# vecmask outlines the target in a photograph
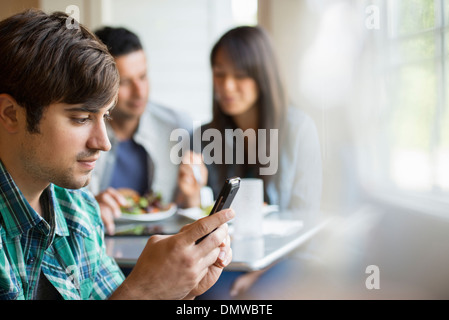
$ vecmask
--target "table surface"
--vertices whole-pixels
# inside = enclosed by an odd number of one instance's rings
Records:
[[[317,233],[325,227],[327,220],[311,226],[305,226],[302,221],[280,218],[280,213],[274,213],[264,218],[263,227],[263,236],[256,238],[240,238],[233,235],[232,223],[230,223],[231,245],[233,252],[233,257],[232,261],[225,269],[229,271],[253,271],[262,269],[272,264],[281,259],[308,241]],[[169,218],[159,221],[150,222],[118,223],[116,227],[117,236],[105,236],[107,253],[116,260],[119,266],[124,267],[133,267],[147,242],[151,234],[176,234],[183,225],[194,221],[176,214]]]

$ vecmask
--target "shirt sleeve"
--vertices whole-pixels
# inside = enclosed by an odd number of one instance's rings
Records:
[[[103,259],[95,280],[92,293],[90,299],[95,300],[103,300],[108,299],[123,281],[124,279],[123,273],[121,271],[115,263],[110,257],[105,257],[107,258]]]
[[[94,281],[93,288],[90,298],[92,300],[104,300],[109,298],[112,294],[121,284],[124,280],[125,277],[113,258],[109,257],[106,252],[103,234],[100,232],[101,242],[100,255],[98,272],[97,273]]]
[[[86,189],[86,188],[83,189],[84,203],[88,209],[90,222],[92,225],[92,229],[94,232],[91,236],[96,239],[94,250],[97,251],[99,256],[97,262],[97,271],[92,280],[93,282],[92,291],[90,294],[89,299],[94,300],[104,300],[109,298],[112,294],[124,280],[125,277],[114,259],[107,254],[104,236],[104,225],[101,219],[100,210],[99,206],[92,194]]]

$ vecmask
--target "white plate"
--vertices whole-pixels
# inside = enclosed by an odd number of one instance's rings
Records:
[[[121,217],[115,220],[124,221],[141,221],[146,222],[157,221],[169,218],[170,217],[177,211],[177,207],[175,204],[171,204],[168,210],[162,211],[156,213],[152,213],[132,214],[122,213]]]
[[[182,209],[178,209],[177,213],[182,216],[189,218],[193,220],[197,220],[205,216],[207,216],[206,215],[202,209],[198,207],[191,207],[193,208]]]
[[[197,220],[208,215],[208,213],[205,213],[201,208],[197,207],[192,207],[194,208],[182,209],[178,209],[178,214],[191,219],[193,220]],[[278,206],[276,205],[264,205],[263,208],[263,212],[264,216],[272,212],[274,212],[278,211]]]

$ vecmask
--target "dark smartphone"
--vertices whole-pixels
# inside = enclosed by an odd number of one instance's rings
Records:
[[[240,186],[240,177],[234,177],[226,180],[209,215],[213,215],[215,213],[224,209],[228,209],[230,206]],[[199,244],[204,238],[208,236],[207,234],[199,239],[194,243]]]

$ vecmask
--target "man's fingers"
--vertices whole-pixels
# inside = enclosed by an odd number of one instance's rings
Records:
[[[227,250],[222,249],[219,254],[217,261],[216,260],[215,265],[220,267],[225,268],[231,262],[232,258],[232,250],[228,245]]]
[[[186,229],[186,241],[191,242],[195,242],[199,239],[207,235],[224,224],[229,221],[233,218],[235,214],[232,209],[227,209],[218,212],[212,215],[198,220],[190,225],[190,227]],[[227,234],[227,228],[226,230],[226,234],[223,234],[222,238],[218,240],[217,247]]]
[[[230,238],[229,233],[224,240],[219,246],[218,249],[220,250],[217,258],[215,262],[214,263],[217,267],[221,267],[223,268],[227,266],[230,262],[232,259],[232,250],[230,246]]]
[[[106,231],[107,234],[112,235],[116,232],[115,231],[114,217],[109,207],[107,207],[100,205],[100,207],[101,217],[105,227]]]
[[[213,249],[202,259],[203,267],[206,268],[212,265],[222,268],[226,267],[231,261],[232,259],[232,250],[229,245],[227,245],[223,247],[216,247]]]
[[[105,194],[104,192],[99,200],[98,200],[100,204],[109,208],[112,214],[115,218],[117,218],[121,216],[121,210],[120,205],[117,201],[113,194],[109,192],[105,192]]]
[[[109,188],[96,196],[96,200],[97,200],[100,206],[101,216],[106,229],[106,232],[111,235],[114,234],[115,230],[114,218],[119,218],[121,215],[121,205],[125,206],[127,204],[126,200],[117,190],[112,188]]]
[[[117,190],[113,188],[108,188],[106,194],[110,195],[120,206],[127,206],[128,204],[126,198]]]
[[[183,157],[181,161],[182,164],[190,164],[192,163],[193,155],[194,153],[191,151],[189,150],[185,152]]]

